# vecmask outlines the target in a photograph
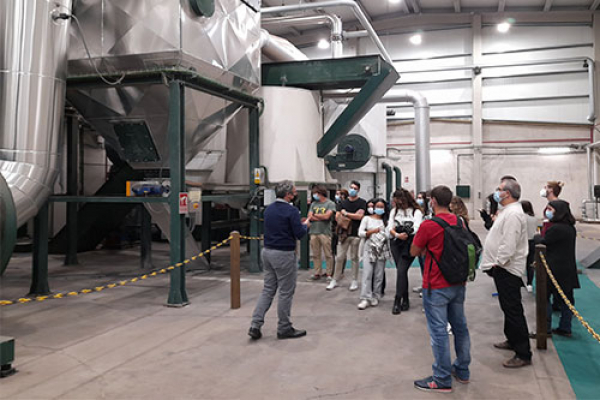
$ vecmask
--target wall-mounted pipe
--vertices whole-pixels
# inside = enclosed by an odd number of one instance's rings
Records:
[[[385,171],[386,179],[386,197],[385,199],[388,203],[391,199],[392,189],[392,167],[388,164],[384,162],[384,163],[381,164]]]
[[[262,28],[260,38],[260,46],[264,55],[265,55],[270,59],[274,61],[284,62],[287,61],[297,61],[308,60],[308,57],[286,39],[272,35]]]
[[[266,28],[289,26],[297,26],[321,24],[328,24],[331,30],[330,37],[330,41],[332,54],[332,58],[340,58],[343,54],[343,46],[342,37],[343,27],[341,18],[333,13],[324,13],[315,15],[294,17],[279,17],[263,18],[261,21],[261,25]]]
[[[36,215],[54,189],[54,184],[58,173],[59,157],[58,152],[62,141],[61,136],[66,86],[68,35],[70,21],[58,17],[60,13],[70,14],[72,0],[39,1],[35,0],[0,1],[0,43],[7,44],[0,49],[0,116],[0,170],[12,195],[16,217],[16,226],[20,226]],[[4,256],[13,249],[2,248]],[[4,236],[0,246],[5,247]],[[0,265],[1,273],[6,265]],[[4,221],[0,221],[0,227],[5,225]]]
[[[415,139],[416,161],[416,192],[427,191],[431,189],[430,141],[430,108],[426,99],[421,93],[410,90],[397,91],[393,96],[385,96],[379,103],[400,102],[409,102],[413,104],[415,111]]]
[[[395,189],[398,189],[402,187],[402,174],[400,168],[396,166],[394,166],[393,169],[395,173]]]
[[[378,48],[384,59],[391,65],[393,65],[393,61],[384,46],[373,27],[360,7],[354,0],[332,0],[326,1],[310,3],[303,3],[291,5],[261,8],[261,14],[263,15],[287,13],[291,12],[322,9],[337,7],[345,7],[350,8],[363,27],[368,31],[370,37]]]

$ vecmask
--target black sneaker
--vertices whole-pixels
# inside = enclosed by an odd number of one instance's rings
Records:
[[[555,328],[557,329],[552,329],[552,334],[554,334],[565,337],[572,337],[572,333],[561,329],[559,328]]]
[[[253,340],[257,340],[261,338],[262,336],[261,330],[258,328],[251,327],[248,332],[248,334]]]
[[[452,392],[451,386],[441,386],[435,382],[432,376],[419,380],[414,381],[414,387],[421,390],[433,392],[448,393]]]
[[[294,328],[290,328],[288,331],[280,333],[278,331],[277,335],[277,339],[290,339],[299,338],[305,336],[307,334],[306,330],[298,330]]]

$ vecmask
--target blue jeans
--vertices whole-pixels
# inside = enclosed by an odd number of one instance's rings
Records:
[[[443,386],[452,386],[452,369],[461,380],[469,380],[470,376],[469,368],[470,360],[470,339],[464,309],[466,286],[452,286],[440,289],[423,289],[423,301],[428,329],[430,334],[432,350],[435,361],[433,365],[433,377],[436,383]],[[447,326],[449,322],[454,336],[454,342],[457,358],[452,364]]]
[[[573,314],[556,290],[548,290],[547,313],[547,329],[550,334],[552,327],[552,316],[553,312],[552,305],[550,299],[550,294],[553,294],[560,307],[560,317],[559,324],[558,328],[562,331],[572,333],[572,320]],[[573,293],[573,289],[565,291],[566,296],[573,305],[575,304]]]

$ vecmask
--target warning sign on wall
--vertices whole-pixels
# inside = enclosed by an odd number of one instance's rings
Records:
[[[188,193],[179,193],[179,214],[187,214],[188,212]]]

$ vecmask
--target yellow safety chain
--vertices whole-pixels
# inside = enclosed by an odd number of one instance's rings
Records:
[[[577,233],[577,236],[583,239],[595,241],[599,241],[600,243],[600,238],[586,236],[579,233]]]
[[[129,279],[116,282],[101,286],[94,287],[93,289],[86,288],[78,291],[62,292],[51,295],[32,297],[26,297],[13,300],[0,300],[0,306],[7,306],[15,304],[23,304],[38,301],[42,301],[55,299],[59,299],[97,292],[107,289],[111,289],[117,287],[144,280],[164,274],[198,259],[208,254],[232,240],[233,236],[229,236],[228,238],[211,247],[211,248],[183,261],[167,267],[150,271],[143,275]]]
[[[551,271],[546,261],[546,259],[543,253],[540,253],[540,257],[550,279],[565,303],[573,314],[595,339],[600,343],[600,335],[594,331],[594,330],[583,318],[571,303],[566,296]]]
[[[257,237],[245,236],[241,235],[240,238],[240,239],[251,240],[262,240],[265,238],[263,237]]]

